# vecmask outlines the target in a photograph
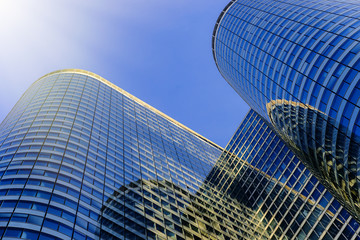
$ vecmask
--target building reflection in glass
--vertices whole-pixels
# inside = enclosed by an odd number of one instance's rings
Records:
[[[355,218],[360,221],[358,175],[360,140],[360,44],[359,6],[356,1],[301,0],[289,1],[263,0],[245,0],[239,1],[231,0],[220,15],[214,29],[212,46],[216,65],[224,78],[252,109],[262,116],[268,123],[272,122],[285,139],[296,151],[299,157],[334,195],[342,205],[346,207]],[[269,115],[269,109],[274,112]]]
[[[255,232],[262,223],[259,218],[255,218],[256,212],[240,204],[235,200],[221,194],[208,184],[204,184],[196,194],[191,194],[185,189],[183,189],[166,180],[162,181],[151,180],[149,181],[139,181],[123,187],[116,191],[103,207],[101,216],[99,220],[101,224],[101,230],[100,234],[102,239],[164,239],[168,238],[181,239],[240,239],[245,238],[250,239],[256,236],[261,236],[261,232]],[[268,239],[268,235],[260,237],[263,239]]]
[[[348,138],[347,127],[336,123],[336,120],[311,106],[284,100],[276,100],[268,103],[267,107],[270,120],[274,126],[282,136],[292,147],[303,160],[307,166],[322,182],[325,186],[329,187],[334,195],[338,196],[341,201],[357,218],[360,214],[359,191],[359,183],[357,163],[359,159],[360,147],[359,137],[352,135]]]
[[[50,73],[36,81],[24,94],[0,126],[0,238],[46,239],[59,239],[94,240],[99,239],[100,226],[99,222],[104,204],[121,188],[137,182],[153,179],[160,182],[166,179],[183,188],[190,194],[196,193],[222,152],[222,148],[213,143],[99,76],[87,71],[75,69],[68,69]],[[135,219],[125,213],[123,220],[119,219],[125,231],[132,226]],[[133,207],[126,203],[127,210]],[[151,235],[150,231],[142,234]],[[156,235],[162,235],[159,230]]]
[[[244,121],[240,126],[204,182],[194,194],[168,180],[141,180],[122,187],[109,198],[103,207],[100,219],[101,225],[101,238],[108,239],[124,238],[141,239],[255,239],[347,239],[356,238],[359,230],[359,225],[347,212],[303,165],[265,122],[254,111],[250,111]]]
[[[334,199],[330,193],[310,172],[277,135],[273,127],[260,117],[255,111],[251,110],[233,136],[208,178],[219,190],[227,194],[244,206],[253,210],[260,215],[265,227],[260,230],[269,234],[270,238],[321,239],[349,239],[358,237],[359,225],[339,203]]]

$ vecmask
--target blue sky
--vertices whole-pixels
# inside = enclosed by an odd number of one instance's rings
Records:
[[[0,5],[0,34],[1,38],[0,53],[0,121],[2,121],[25,90],[37,79],[43,75],[52,71],[67,68],[79,68],[96,73],[221,146],[225,146],[247,112],[249,108],[220,75],[212,58],[211,45],[211,36],[216,19],[229,0],[109,0],[105,1],[85,0],[72,1],[68,0],[1,0]]]

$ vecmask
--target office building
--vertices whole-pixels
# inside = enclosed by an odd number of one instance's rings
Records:
[[[360,239],[359,234],[360,230],[359,225],[320,182],[309,171],[278,136],[272,126],[268,123],[252,109],[247,115],[233,136],[210,174],[207,181],[216,186],[217,190],[237,201],[243,206],[256,213],[255,217],[263,224],[255,227],[252,239]]]
[[[170,188],[174,198],[165,200],[160,190],[162,185],[167,181],[181,189],[188,195],[196,193],[223,150],[208,140],[139,100],[95,74],[79,70],[64,70],[51,73],[39,79],[27,90],[2,123],[0,127],[0,178],[1,194],[0,229],[2,238],[57,239],[98,239],[100,234],[118,236],[132,239],[158,236],[158,239],[166,239],[167,235],[182,238],[183,234],[173,223],[181,218],[180,206],[186,208],[187,202],[177,199],[173,188],[164,186],[165,194],[169,194]],[[111,218],[104,209],[118,199],[121,193],[128,193],[130,186],[134,189],[141,188],[144,193],[146,189],[156,186],[158,190],[149,201],[151,208],[133,206],[136,196],[121,198],[123,206],[143,215],[151,216],[152,221],[146,222],[127,211],[123,212],[123,221]],[[189,234],[200,235],[200,228],[194,223],[196,216],[189,214],[189,224],[196,230],[189,230]],[[119,222],[117,229],[99,224],[105,220]],[[173,226],[167,226],[167,219],[172,222]]]
[[[332,197],[297,159],[262,118],[253,111],[249,112],[225,150],[97,75],[83,70],[69,69],[50,73],[39,79],[27,90],[0,126],[0,233],[2,239],[171,239],[270,239],[274,238],[321,239],[358,239],[359,225]]]
[[[360,4],[355,1],[300,0],[290,1],[260,0],[248,0],[240,1],[234,0],[229,3],[219,17],[214,30],[213,39],[213,52],[216,65],[225,79],[244,100],[273,127],[281,137],[291,148],[305,165],[353,216],[360,222],[359,167],[360,145],[360,40]]]

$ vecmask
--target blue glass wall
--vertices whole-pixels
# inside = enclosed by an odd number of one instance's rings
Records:
[[[356,1],[299,0],[289,1],[261,0],[245,0],[243,1],[231,1],[221,14],[214,29],[213,44],[214,57],[220,72],[237,93],[258,113],[276,128],[278,132],[305,164],[352,214],[360,221],[360,203],[359,199],[360,183],[359,159],[360,153],[360,46],[360,4]]]
[[[238,201],[243,206],[252,210],[262,223],[255,228],[257,234],[256,239],[264,238],[269,239],[359,239],[360,226],[306,168],[277,135],[270,125],[252,109],[244,119],[225,149],[207,180],[209,184],[216,186],[218,190]]]
[[[224,150],[218,146],[97,75],[85,71],[72,69],[53,72],[39,79],[27,90],[0,126],[0,233],[2,239],[162,239],[226,239],[275,239],[279,238],[316,239],[358,239],[359,226],[303,166],[283,143],[255,112],[250,112]]]
[[[173,120],[152,109],[144,103],[119,89],[100,77],[88,72],[77,70],[65,70],[49,74],[35,82],[24,94],[0,126],[0,236],[33,239],[97,239],[101,238],[154,239],[164,239],[171,237],[182,239],[187,235],[200,240],[203,231],[195,213],[185,210],[191,207],[191,196],[195,196],[221,153],[222,149],[199,135],[192,132]],[[220,233],[220,226],[217,222],[213,229],[214,234],[227,235],[226,230]],[[182,224],[182,217],[188,224],[188,228]],[[118,208],[122,210],[115,211],[115,215],[110,211]],[[209,230],[212,223],[207,223]]]

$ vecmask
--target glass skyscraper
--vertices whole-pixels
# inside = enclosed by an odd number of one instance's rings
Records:
[[[213,53],[218,69],[226,80],[243,99],[274,128],[281,137],[291,148],[306,166],[354,217],[360,221],[360,90],[360,3],[356,1],[300,0],[288,1],[264,0],[233,0],[228,4],[219,17],[213,33]]]
[[[164,239],[168,236],[182,238],[181,217],[186,213],[190,236],[201,236],[202,225],[196,221],[195,212],[188,212],[191,196],[197,193],[222,151],[220,147],[156,110],[95,74],[79,70],[63,70],[46,75],[35,82],[24,94],[0,126],[0,230],[2,238],[57,239],[97,239],[102,236],[135,239],[139,238]]]
[[[223,152],[208,178],[211,183],[215,185],[220,192],[230,196],[244,206],[256,213],[256,217],[261,221],[262,225],[257,225],[252,239],[359,239],[359,224],[349,214],[318,181],[276,134],[272,127],[252,109],[247,115],[239,127]]]
[[[36,81],[24,94],[0,126],[0,233],[2,239],[179,239],[359,239],[360,226],[302,164],[275,133],[270,125],[254,111],[250,111],[224,150],[220,147],[97,75],[83,70],[69,69],[50,73]]]

